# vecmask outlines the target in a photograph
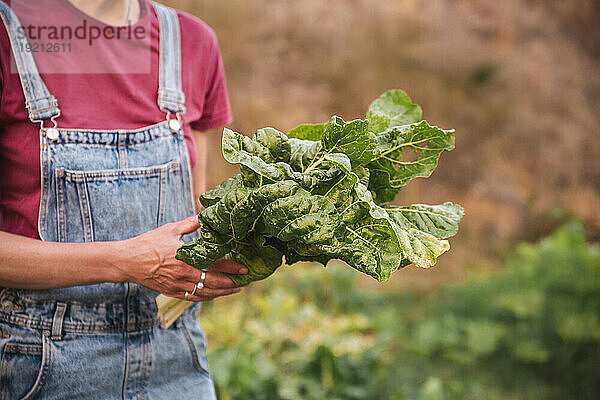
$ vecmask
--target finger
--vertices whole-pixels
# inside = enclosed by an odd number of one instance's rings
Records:
[[[220,273],[214,272],[207,272],[205,280],[205,287],[212,288],[235,288],[239,286],[228,277]]]
[[[217,289],[204,288],[201,290],[197,290],[195,294],[191,296],[191,292],[188,292],[188,298],[186,299],[185,292],[179,291],[175,293],[170,297],[175,297],[181,299],[197,302],[211,300],[218,297],[239,293],[241,290],[241,288]]]
[[[240,292],[241,288],[216,289],[214,289],[205,287],[201,290],[197,290],[193,296],[190,296],[190,300],[195,301],[204,301],[211,300],[217,297],[220,297],[235,294]]]
[[[248,268],[241,264],[237,262],[225,259],[219,259],[212,265],[208,268],[212,271],[234,274],[245,274],[248,272]]]
[[[190,233],[198,229],[200,225],[197,214],[193,216],[189,217],[178,222],[176,224],[175,228],[182,237],[184,234]]]
[[[227,276],[217,272],[204,271],[205,273],[204,282],[204,286],[211,288],[232,288],[240,286],[236,284]],[[202,271],[195,268],[193,268],[193,271],[189,271],[182,279],[186,281],[183,287],[185,289],[190,283],[195,284],[202,281]],[[193,291],[193,285],[192,288]]]

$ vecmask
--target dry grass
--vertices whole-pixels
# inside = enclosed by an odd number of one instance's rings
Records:
[[[584,219],[594,238],[600,238],[600,61],[600,30],[598,22],[600,7],[597,1],[487,0],[314,0],[294,1],[238,0],[220,1],[198,0],[175,0],[166,2],[201,17],[217,31],[226,67],[235,120],[233,128],[249,134],[266,124],[286,130],[301,122],[321,122],[334,113],[349,119],[362,116],[369,102],[386,88],[404,88],[423,108],[428,121],[457,131],[457,150],[443,156],[438,171],[427,181],[413,182],[396,200],[401,203],[454,201],[463,204],[467,211],[460,235],[452,241],[453,249],[431,273],[408,270],[391,280],[421,287],[441,280],[462,278],[470,267],[493,265],[508,244],[521,239],[533,240],[545,234],[559,222],[555,208]],[[234,170],[223,163],[216,150],[210,163],[218,165],[210,182],[215,185]]]

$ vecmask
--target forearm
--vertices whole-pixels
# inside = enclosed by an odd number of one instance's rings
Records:
[[[35,289],[46,289],[93,284],[104,282],[121,282],[123,278],[118,266],[124,253],[121,249],[123,242],[65,243],[45,242],[8,233],[0,232],[0,287]]]
[[[197,152],[197,159],[196,164],[192,172],[193,178],[194,197],[198,213],[200,210],[200,205],[198,201],[199,196],[208,190],[207,178],[208,158],[208,138],[213,135],[219,135],[220,129],[212,129],[214,130],[202,131],[204,132],[195,131],[194,134]]]

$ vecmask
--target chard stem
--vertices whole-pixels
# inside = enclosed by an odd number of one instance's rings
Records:
[[[323,162],[325,158],[323,156],[316,162],[310,165],[304,172],[305,173],[307,173],[313,170]]]

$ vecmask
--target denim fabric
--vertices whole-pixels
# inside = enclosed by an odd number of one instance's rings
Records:
[[[181,70],[181,51],[180,46],[170,46],[171,39],[180,42],[180,27],[178,23],[176,12],[172,9],[159,4],[155,3],[155,7],[161,28],[160,37],[160,45],[161,61],[159,67],[160,84],[159,89],[158,102],[160,109],[166,112],[177,113],[185,113],[185,97],[181,87],[181,74],[172,74],[170,63],[178,63],[174,67]]]
[[[60,112],[56,98],[50,94],[45,84],[39,76],[35,62],[32,53],[26,50],[27,39],[18,32],[21,25],[13,11],[4,2],[0,1],[0,17],[3,21],[9,34],[15,63],[21,79],[21,83],[26,99],[26,106],[29,112],[29,116],[32,121],[38,121],[59,116]]]
[[[135,236],[164,224],[193,214],[188,154],[183,131],[171,132],[165,122],[136,131],[124,131],[116,132],[59,130],[60,136],[55,140],[48,139],[46,135],[41,135],[42,195],[38,225],[41,238],[49,241],[72,242],[121,240]]]
[[[0,288],[0,399],[171,399],[176,398],[215,399],[213,384],[207,368],[205,337],[196,319],[197,306],[187,312],[169,329],[160,329],[156,315],[155,291],[133,283],[103,283],[94,285],[45,290],[20,290]],[[137,130],[104,131],[100,130],[58,129],[57,139],[46,129],[40,129],[40,152],[42,187],[39,217],[39,233],[43,240],[61,242],[113,241],[130,238],[167,223],[177,221],[194,214],[189,158],[182,128],[173,132],[166,121]],[[158,108],[180,116],[184,110],[181,86],[180,41],[177,15],[170,8],[154,5],[161,23],[160,89]],[[31,57],[22,57],[19,70],[28,103],[48,95]],[[0,13],[6,25],[20,25],[11,11],[0,1]],[[198,236],[194,233],[183,238],[187,241]]]
[[[186,312],[169,330],[152,326],[152,315],[136,316],[138,325],[132,325],[124,330],[119,317],[127,312],[114,304],[103,308],[98,305],[87,306],[67,304],[23,304],[20,300],[10,301],[4,296],[2,310],[12,307],[23,308],[9,313],[0,312],[0,399],[161,399],[187,398],[192,399],[215,399],[213,384],[207,369],[205,337],[196,320],[195,313]],[[66,318],[61,326],[60,309]]]

